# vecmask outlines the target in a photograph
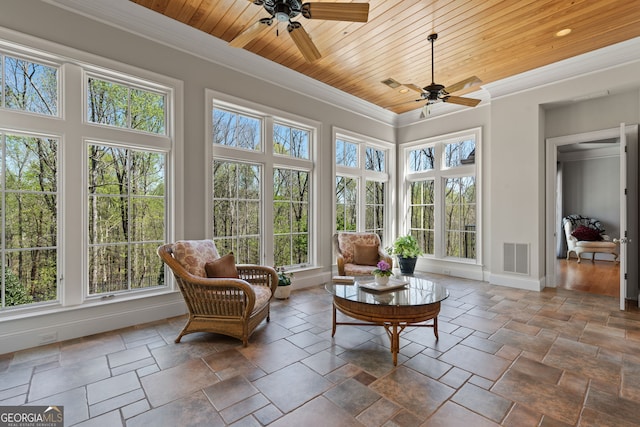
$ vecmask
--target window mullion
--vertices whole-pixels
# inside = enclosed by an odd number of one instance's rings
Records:
[[[264,231],[266,224],[271,224],[270,228],[273,229],[274,220],[273,207],[273,203],[266,203],[266,201],[273,201],[274,199],[274,141],[273,135],[274,123],[273,117],[267,116],[263,120],[264,161],[262,189],[263,217],[262,221]],[[263,233],[263,241],[262,252],[263,262],[267,265],[275,266],[274,251],[270,248],[274,248],[274,233]]]

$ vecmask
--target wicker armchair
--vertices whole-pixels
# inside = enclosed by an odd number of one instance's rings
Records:
[[[189,314],[187,322],[174,342],[178,343],[184,335],[195,332],[210,332],[222,334],[240,339],[246,348],[250,336],[263,319],[270,320],[270,302],[278,284],[278,275],[272,267],[255,265],[236,265],[239,278],[207,278],[205,266],[208,262],[220,258],[213,240],[190,240],[166,244],[158,248],[157,253],[165,264],[172,270],[188,308]]]

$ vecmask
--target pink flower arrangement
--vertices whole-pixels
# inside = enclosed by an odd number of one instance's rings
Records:
[[[390,276],[393,274],[392,269],[390,264],[383,260],[382,260],[377,263],[377,267],[374,271],[373,269],[373,274],[379,276]]]

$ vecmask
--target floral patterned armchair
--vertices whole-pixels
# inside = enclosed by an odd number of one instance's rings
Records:
[[[380,260],[385,260],[389,265],[393,265],[393,260],[384,250],[381,246],[381,240],[377,234],[368,232],[339,232],[334,235],[334,246],[337,256],[338,274],[342,276],[352,276],[371,275],[377,264]]]

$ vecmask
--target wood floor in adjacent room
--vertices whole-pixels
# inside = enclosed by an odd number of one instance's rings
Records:
[[[619,298],[620,287],[619,283],[620,265],[611,261],[597,260],[593,262],[589,259],[583,259],[581,263],[577,263],[576,258],[568,259],[558,259],[556,264],[557,278],[557,288],[580,291]]]

